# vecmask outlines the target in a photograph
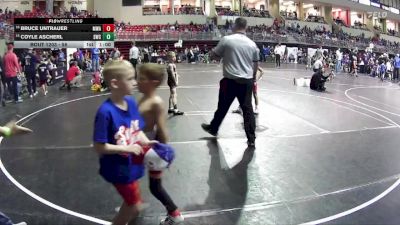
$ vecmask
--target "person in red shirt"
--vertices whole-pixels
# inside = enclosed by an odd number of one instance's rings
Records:
[[[7,51],[5,55],[3,60],[4,64],[4,71],[8,88],[10,92],[10,93],[14,95],[14,99],[16,103],[22,102],[22,99],[19,98],[18,93],[18,89],[17,85],[18,83],[18,79],[17,74],[21,71],[17,56],[16,55],[13,51],[14,46],[13,43],[8,43],[7,46]]]
[[[79,67],[77,67],[77,62],[75,61],[73,61],[68,71],[67,72],[66,79],[67,89],[70,90],[71,90],[71,84],[78,87],[80,86],[82,77],[81,77],[80,73],[81,74]]]
[[[0,57],[0,100],[3,107],[7,104],[5,104],[4,94],[6,85],[6,81],[4,73],[3,60],[1,54]]]

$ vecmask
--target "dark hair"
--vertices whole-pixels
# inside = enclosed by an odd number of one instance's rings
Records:
[[[247,25],[247,20],[241,17],[240,17],[236,19],[235,22],[235,28],[241,30],[246,29]]]

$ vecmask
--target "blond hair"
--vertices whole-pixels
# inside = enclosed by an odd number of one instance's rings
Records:
[[[167,54],[168,59],[171,59],[176,56],[175,52],[173,51],[169,51]]]
[[[105,65],[103,71],[103,76],[105,81],[109,86],[109,82],[113,79],[120,79],[125,76],[131,72],[134,73],[134,69],[131,63],[125,60],[109,60]]]
[[[160,85],[164,80],[165,74],[165,68],[162,66],[158,64],[154,63],[146,63],[139,67],[138,72],[139,72],[139,76],[145,76],[147,79],[152,80],[159,81]]]

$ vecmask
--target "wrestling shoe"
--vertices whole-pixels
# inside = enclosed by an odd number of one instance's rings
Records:
[[[184,217],[179,213],[179,215],[175,216],[168,215],[165,219],[160,222],[160,225],[173,225],[182,223],[184,221]]]
[[[178,110],[174,110],[173,113],[174,116],[180,115],[184,115],[184,112]]]

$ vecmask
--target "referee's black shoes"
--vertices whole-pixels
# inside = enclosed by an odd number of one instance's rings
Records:
[[[217,132],[213,131],[212,132],[211,125],[203,123],[204,124],[201,124],[202,129],[208,133],[213,136],[217,136]]]

